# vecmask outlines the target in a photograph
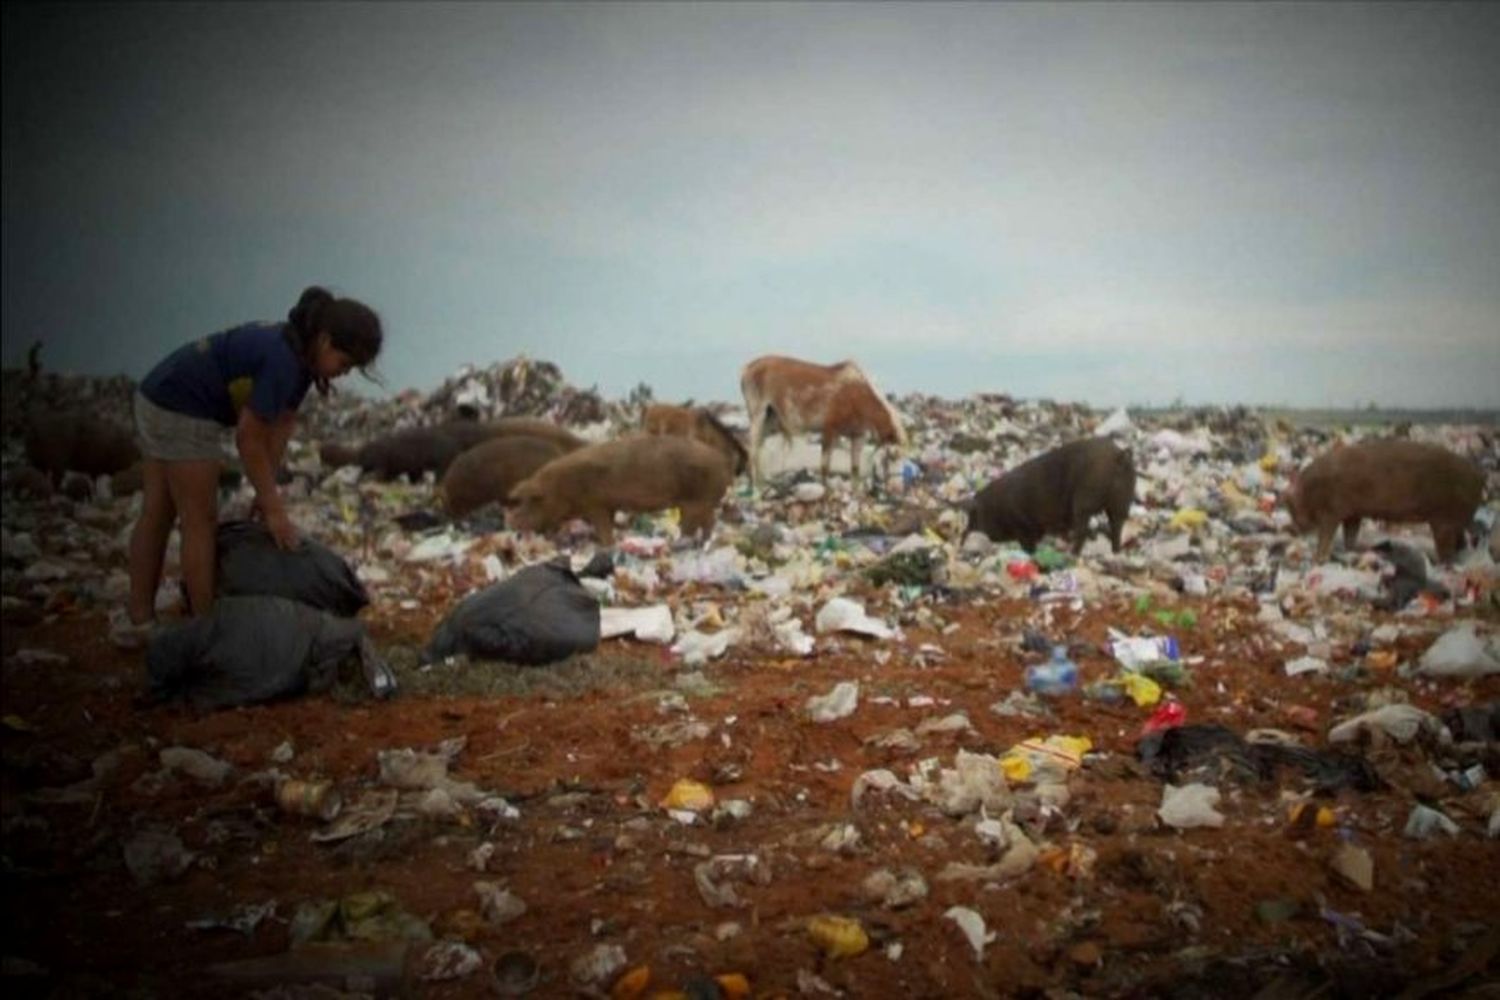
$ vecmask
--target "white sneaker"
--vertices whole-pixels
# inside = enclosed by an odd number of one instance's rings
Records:
[[[131,622],[127,614],[117,609],[110,617],[109,641],[117,648],[129,651],[137,651],[145,648],[153,634],[157,624],[154,620],[139,624]]]

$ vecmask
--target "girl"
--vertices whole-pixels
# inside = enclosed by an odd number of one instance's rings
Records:
[[[280,548],[294,548],[299,541],[276,485],[276,476],[302,400],[312,384],[326,397],[332,380],[357,367],[366,375],[382,346],[381,320],[370,308],[352,299],[337,298],[321,287],[306,288],[284,323],[248,323],[185,345],[160,362],[141,383],[135,399],[136,424],[144,460],[144,502],[130,541],[130,626],[117,628],[115,638],[122,647],[143,643],[153,622],[165,548],[174,522],[180,523],[182,575],[192,615],[208,614],[214,596],[218,489],[223,429],[235,427],[238,453],[255,492],[254,506]]]

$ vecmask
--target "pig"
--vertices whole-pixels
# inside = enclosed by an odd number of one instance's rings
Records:
[[[720,453],[730,468],[732,477],[737,477],[748,468],[748,451],[736,435],[713,414],[705,408],[664,404],[652,404],[645,409],[642,420],[642,429],[649,434],[688,437],[710,446]]]
[[[324,442],[320,445],[319,452],[320,461],[323,465],[331,469],[358,464],[358,449],[353,447],[335,442]]]
[[[581,447],[585,442],[558,425],[534,418],[512,417],[484,423],[468,420],[455,420],[436,425],[410,428],[370,441],[355,450],[336,443],[325,443],[319,451],[324,464],[336,466],[354,464],[384,480],[406,476],[409,481],[416,482],[428,471],[434,472],[440,480],[454,460],[470,448],[498,437],[522,435],[554,441],[566,451]]]
[[[526,417],[503,417],[487,422],[456,420],[440,425],[447,432],[456,438],[465,450],[497,437],[520,436],[545,439],[554,442],[566,453],[584,446],[587,442],[556,423],[541,419]]]
[[[1466,529],[1480,503],[1485,477],[1471,462],[1439,446],[1398,439],[1378,439],[1337,447],[1319,457],[1294,476],[1283,498],[1297,532],[1318,531],[1315,561],[1322,563],[1329,557],[1336,529],[1342,525],[1345,549],[1353,549],[1363,517],[1396,522],[1426,521],[1432,531],[1439,561],[1449,562],[1461,547]]]
[[[1132,457],[1106,438],[1096,437],[1066,443],[1026,462],[987,485],[964,506],[969,516],[968,529],[981,531],[993,541],[1017,540],[1028,553],[1034,551],[1043,534],[1069,532],[1073,554],[1079,553],[1087,537],[1090,518],[1101,511],[1107,515],[1112,552],[1120,551],[1122,532],[1135,492],[1135,471]]]
[[[25,437],[25,453],[30,464],[47,474],[54,487],[59,486],[66,472],[79,472],[91,478],[117,473],[140,461],[141,455],[133,433],[113,423],[84,412],[37,409],[29,412]]]
[[[675,506],[682,509],[684,533],[701,530],[705,537],[714,527],[715,511],[732,479],[727,465],[713,448],[688,438],[637,434],[580,449],[547,464],[512,490],[508,519],[510,526],[521,531],[552,531],[575,516],[589,520],[601,545],[613,544],[613,516],[616,511],[652,512]]]
[[[489,440],[465,451],[448,468],[438,486],[438,494],[445,511],[452,517],[462,517],[491,502],[504,502],[509,499],[512,489],[543,466],[571,450],[551,439],[522,435],[509,435]]]
[[[388,481],[404,476],[411,482],[418,482],[428,470],[441,477],[451,463],[464,449],[458,440],[441,427],[428,426],[410,428],[367,442],[357,450],[355,461],[365,472],[375,474],[379,479]]]

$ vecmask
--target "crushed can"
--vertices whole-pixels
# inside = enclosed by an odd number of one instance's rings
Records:
[[[314,818],[327,822],[337,817],[342,807],[342,797],[331,781],[312,781],[296,779],[285,779],[276,788],[277,805],[286,813]]]

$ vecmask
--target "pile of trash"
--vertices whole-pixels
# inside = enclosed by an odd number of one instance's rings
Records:
[[[447,930],[367,887],[293,903],[291,957],[348,956],[354,941],[384,940],[402,962],[419,947],[426,978],[505,977],[536,985],[534,953],[484,954],[482,927],[521,927],[538,901],[501,853],[577,843],[626,884],[637,857],[670,858],[665,875],[697,905],[731,916],[751,912],[776,886],[841,871],[822,911],[787,919],[774,932],[804,939],[808,960],[775,988],[871,994],[886,974],[852,971],[871,952],[898,976],[920,965],[907,956],[948,934],[977,965],[1049,954],[1063,975],[1120,991],[1134,974],[1115,954],[1130,932],[1105,928],[1096,914],[1123,884],[1157,899],[1166,937],[1142,951],[1205,932],[1206,907],[1189,883],[1235,847],[1212,837],[1279,829],[1320,879],[1315,906],[1289,877],[1280,891],[1252,901],[1255,925],[1323,933],[1349,956],[1390,956],[1413,931],[1349,905],[1409,876],[1391,843],[1483,851],[1500,835],[1500,552],[1500,441],[1492,425],[1415,425],[1398,431],[1466,456],[1487,476],[1486,497],[1459,558],[1440,564],[1427,526],[1365,524],[1357,546],[1316,564],[1314,539],[1295,535],[1281,500],[1293,472],[1334,443],[1391,433],[1389,428],[1297,426],[1242,407],[1152,413],[987,395],[953,401],[912,394],[896,401],[912,444],[865,489],[817,478],[815,449],[768,444],[769,477],[760,491],[735,483],[707,540],[685,538],[678,510],[618,519],[610,548],[576,525],[549,536],[511,531],[494,508],[455,520],[439,513],[432,481],[377,483],[354,468],[324,468],[317,445],[463,416],[539,416],[597,438],[634,426],[651,392],[643,385],[622,402],[569,386],[555,365],[519,358],[483,369],[464,367],[432,392],[369,401],[345,394],[314,404],[287,457],[289,513],[325,563],[274,614],[305,623],[277,627],[280,696],[328,690],[334,659],[391,664],[402,691],[372,716],[497,660],[516,672],[574,671],[627,653],[648,660],[649,722],[613,720],[565,766],[687,747],[703,764],[659,794],[636,787],[549,787],[524,801],[482,781],[453,777],[466,743],[371,748],[359,773],[333,780],[300,773],[291,750],[240,783],[266,789],[322,850],[354,850],[405,824],[438,823],[448,836],[472,838],[473,883]],[[0,532],[0,600],[8,627],[107,613],[126,597],[126,549],[139,495],[115,495],[103,478],[89,496],[6,502]],[[1097,529],[1077,556],[1057,537],[1030,551],[971,531],[961,504],[998,475],[1055,446],[1088,435],[1109,436],[1135,460],[1136,494],[1119,553]],[[654,975],[620,908],[550,972],[589,992],[641,996]],[[1048,916],[1049,945],[1034,947],[1000,924],[1000,893],[1035,879],[1063,879],[1080,901]],[[196,860],[176,835],[143,826],[124,848],[128,868],[141,885],[180,879]],[[180,779],[227,783],[229,763],[176,749],[137,782],[139,796]],[[53,803],[95,801],[111,768],[96,761],[95,774],[44,791]],[[770,671],[776,698],[723,711],[703,707]],[[241,648],[257,626],[227,623],[181,641]],[[115,398],[116,386],[57,378],[49,391],[76,400]],[[277,905],[265,899],[212,925],[251,932]],[[785,752],[775,775],[750,771],[752,718],[760,754]],[[28,670],[66,655],[26,647],[6,667]],[[729,996],[745,977],[721,964],[702,980]],[[757,928],[692,919],[725,945]],[[7,490],[24,459],[8,428],[2,458]],[[248,484],[226,484],[221,505],[231,514],[249,505]],[[158,608],[178,606],[173,547]],[[473,767],[523,746],[463,756]],[[746,422],[732,405],[714,405],[735,428]],[[258,598],[241,585],[224,604]],[[1151,836],[1166,862],[1136,846]],[[919,977],[911,992],[943,992]]]
[[[386,399],[371,399],[350,393],[334,393],[325,398],[311,395],[303,411],[302,427],[308,436],[320,440],[362,440],[415,426],[427,425],[460,416],[480,420],[518,416],[543,418],[565,426],[583,428],[601,425],[618,428],[637,424],[642,407],[651,401],[650,390],[642,385],[623,401],[606,401],[596,388],[582,389],[567,382],[559,368],[552,362],[533,360],[523,355],[482,368],[465,364],[425,396],[409,389]]]

